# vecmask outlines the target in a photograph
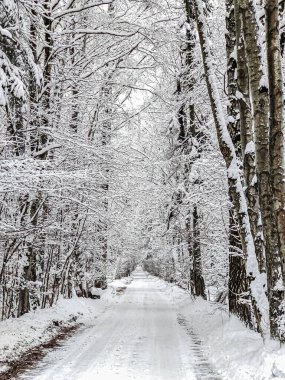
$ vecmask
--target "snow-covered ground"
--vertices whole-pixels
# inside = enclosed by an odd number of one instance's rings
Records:
[[[184,327],[191,334],[198,337],[208,359],[218,370],[222,379],[229,380],[254,380],[285,379],[285,347],[280,347],[279,343],[275,341],[269,341],[264,345],[261,335],[246,328],[237,317],[228,314],[222,305],[215,303],[210,303],[199,298],[194,301],[190,299],[188,294],[183,290],[174,285],[167,284],[161,280],[157,280],[164,292],[171,298]]]
[[[114,282],[101,300],[87,300],[83,299],[63,300],[53,309],[39,311],[18,319],[0,323],[0,342],[1,362],[14,350],[17,356],[25,347],[38,344],[47,337],[45,333],[41,336],[41,331],[45,332],[53,319],[66,320],[72,315],[80,315],[79,320],[84,323],[73,337],[63,342],[60,347],[48,353],[41,363],[21,376],[20,379],[33,380],[115,380],[119,379],[148,380],[216,380],[220,379],[231,380],[261,380],[285,378],[285,351],[272,342],[264,346],[259,335],[247,329],[234,317],[230,317],[217,305],[208,303],[200,299],[193,302],[188,294],[177,287],[137,270],[134,274],[132,284],[126,284],[124,280]],[[128,286],[124,293],[115,290]]]
[[[9,363],[18,360],[29,349],[36,347],[49,341],[58,335],[62,328],[76,326],[80,324],[86,325],[103,313],[116,301],[116,289],[125,286],[127,281],[123,279],[114,281],[110,286],[108,290],[104,291],[100,299],[95,300],[75,297],[71,299],[60,299],[55,307],[35,311],[16,319],[11,319],[0,322],[0,380],[1,378],[1,373],[9,368]]]
[[[194,346],[191,338],[179,323],[177,312],[172,300],[157,279],[153,278],[138,270],[133,276],[133,281],[127,288],[126,292],[116,297],[117,301],[102,314],[79,330],[77,334],[63,344],[61,348],[48,354],[44,360],[34,369],[22,375],[20,379],[47,380],[108,380],[127,379],[145,380],[149,379],[166,380],[221,379],[203,356],[199,347]]]

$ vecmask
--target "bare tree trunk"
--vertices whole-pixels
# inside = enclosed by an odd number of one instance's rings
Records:
[[[249,77],[245,50],[244,39],[242,32],[242,25],[238,1],[234,0],[235,6],[236,50],[237,48],[237,89],[239,92],[238,102],[239,110],[239,119],[241,139],[241,145],[244,175],[244,180],[246,188],[245,192],[248,204],[248,209],[252,234],[254,239],[256,254],[258,260],[260,272],[265,272],[265,257],[261,218],[259,201],[258,186],[256,179],[255,156],[255,149],[252,120],[249,81]]]
[[[285,176],[284,153],[284,114],[283,109],[284,105],[283,88],[283,83],[280,46],[279,23],[279,0],[265,0],[266,28],[267,55],[269,82],[269,131],[270,153],[270,171],[274,208],[276,215],[282,265],[283,275],[283,285],[285,285],[285,195]]]
[[[225,161],[227,169],[228,181],[230,194],[237,214],[243,252],[246,262],[246,267],[247,275],[250,279],[250,288],[251,294],[248,296],[254,298],[251,304],[252,310],[255,320],[253,324],[255,328],[265,334],[267,326],[266,318],[268,310],[262,310],[267,307],[267,301],[261,285],[263,281],[260,275],[256,258],[253,238],[251,232],[246,199],[243,190],[234,146],[230,137],[224,117],[223,110],[216,82],[215,75],[207,36],[206,25],[203,8],[203,4],[201,0],[195,0],[194,5],[197,25],[204,67],[207,86],[219,144],[221,152]],[[262,312],[264,318],[260,319],[260,312]]]
[[[188,247],[188,251],[193,260],[192,264],[192,268],[190,272],[190,280],[192,283],[192,287],[193,295],[206,298],[205,285],[202,268],[202,259],[200,243],[200,226],[197,206],[195,203],[191,212],[189,205],[187,206],[189,214],[186,217],[187,243]],[[193,145],[193,139],[197,138],[197,130],[195,114],[195,106],[192,98],[188,107],[187,104],[182,104],[179,114],[181,114],[180,127],[180,139],[182,152],[185,157],[186,155],[186,163],[183,162],[182,174],[184,178],[185,187],[190,192],[189,181],[189,177],[193,163],[198,157],[189,158]],[[191,72],[193,71],[194,59],[193,53],[196,45],[195,25],[195,19],[193,7],[187,0],[184,0],[186,19],[188,24],[186,28],[186,46],[183,52],[184,53],[182,65],[186,71],[183,75],[188,77],[182,79],[181,87],[184,83],[185,90],[191,92],[194,86],[194,81]],[[193,231],[191,231],[191,220],[192,218]],[[188,112],[186,113],[185,108],[187,107]]]
[[[280,322],[281,305],[284,297],[284,291],[281,290],[282,278],[282,270],[276,214],[274,209],[273,194],[271,183],[269,129],[269,97],[265,74],[263,69],[262,52],[259,42],[259,33],[255,11],[255,5],[252,0],[240,0],[239,5],[242,18],[244,36],[249,74],[254,126],[256,153],[256,170],[258,185],[261,215],[264,229],[267,275],[267,282],[269,305],[269,312],[271,336],[276,338],[285,339],[281,337]]]
[[[241,138],[239,118],[239,107],[237,93],[236,72],[237,66],[237,62],[235,54],[237,36],[236,35],[236,22],[235,15],[234,0],[226,0],[226,8],[227,12],[226,23],[226,31],[227,29],[226,38],[227,64],[227,88],[229,104],[227,107],[228,119],[228,130],[234,145],[237,156],[240,162],[242,157],[241,142]]]
[[[229,194],[230,201],[229,218],[229,274],[228,285],[229,311],[239,317],[244,323],[252,328],[254,327],[252,319],[251,306],[248,300],[250,293],[250,282],[246,272],[246,258],[243,254],[237,214],[231,194]],[[226,29],[227,73],[227,85],[228,99],[229,103],[227,107],[228,119],[227,127],[233,143],[238,160],[238,164],[241,169],[242,161],[242,147],[240,126],[239,107],[237,93],[237,84],[236,79],[237,61],[235,53],[237,39],[234,0],[226,0],[226,8],[227,12],[226,23]]]
[[[200,236],[199,217],[198,212],[196,204],[194,207],[193,214],[193,272],[194,288],[194,292],[195,296],[200,296],[205,299],[206,299],[204,279],[202,275],[202,262],[201,257]]]

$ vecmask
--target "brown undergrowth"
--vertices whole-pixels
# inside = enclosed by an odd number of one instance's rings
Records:
[[[15,380],[23,373],[27,370],[32,368],[51,350],[59,346],[60,346],[61,342],[71,337],[76,331],[79,328],[80,324],[78,324],[71,326],[62,326],[56,335],[46,342],[32,348],[26,351],[20,358],[7,363],[10,368],[0,374],[1,380]]]

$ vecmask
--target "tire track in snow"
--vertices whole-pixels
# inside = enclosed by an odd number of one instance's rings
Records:
[[[199,380],[223,380],[220,376],[210,363],[205,352],[202,342],[198,336],[193,330],[190,324],[182,314],[178,314],[177,319],[179,325],[184,329],[186,333],[190,338],[190,349],[193,354],[192,358],[193,360],[192,364],[196,375]]]

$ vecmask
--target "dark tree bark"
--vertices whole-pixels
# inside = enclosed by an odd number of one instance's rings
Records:
[[[274,209],[276,214],[279,238],[280,254],[282,263],[283,279],[283,285],[285,285],[285,174],[284,151],[284,114],[283,109],[284,105],[283,86],[283,81],[281,61],[279,23],[279,0],[267,0],[265,3],[266,25],[267,59],[268,64],[269,100],[269,117],[270,167],[270,173],[273,196]]]
[[[271,180],[271,162],[270,158],[274,152],[270,154],[269,129],[269,93],[267,85],[265,81],[265,74],[263,70],[262,54],[258,36],[259,34],[254,5],[251,0],[240,0],[239,7],[242,18],[243,29],[248,68],[249,72],[249,81],[252,100],[256,154],[256,172],[258,184],[260,209],[263,225],[263,231],[265,239],[265,248],[267,275],[267,287],[269,303],[269,312],[271,336],[279,339],[284,340],[285,336],[280,336],[281,332],[280,327],[280,319],[282,312],[281,306],[284,298],[284,291],[279,287],[282,282],[282,267],[280,247],[280,237],[278,231],[278,220],[275,212],[274,197]]]
[[[259,305],[266,305],[267,301],[262,289],[256,289],[260,281],[255,282],[257,278],[260,280],[260,275],[257,260],[255,254],[254,243],[251,231],[246,199],[243,192],[242,181],[240,176],[237,158],[234,146],[229,134],[222,109],[221,100],[216,83],[214,70],[207,36],[206,25],[203,7],[201,0],[194,0],[195,14],[203,61],[206,81],[214,120],[220,149],[224,159],[227,168],[229,191],[237,215],[243,254],[246,261],[246,267],[247,275],[253,281],[250,281],[250,298],[253,297],[253,301],[250,302],[251,305],[253,325],[256,329],[265,333],[267,328],[266,321],[262,327],[260,324],[261,320],[259,315],[261,310]]]

